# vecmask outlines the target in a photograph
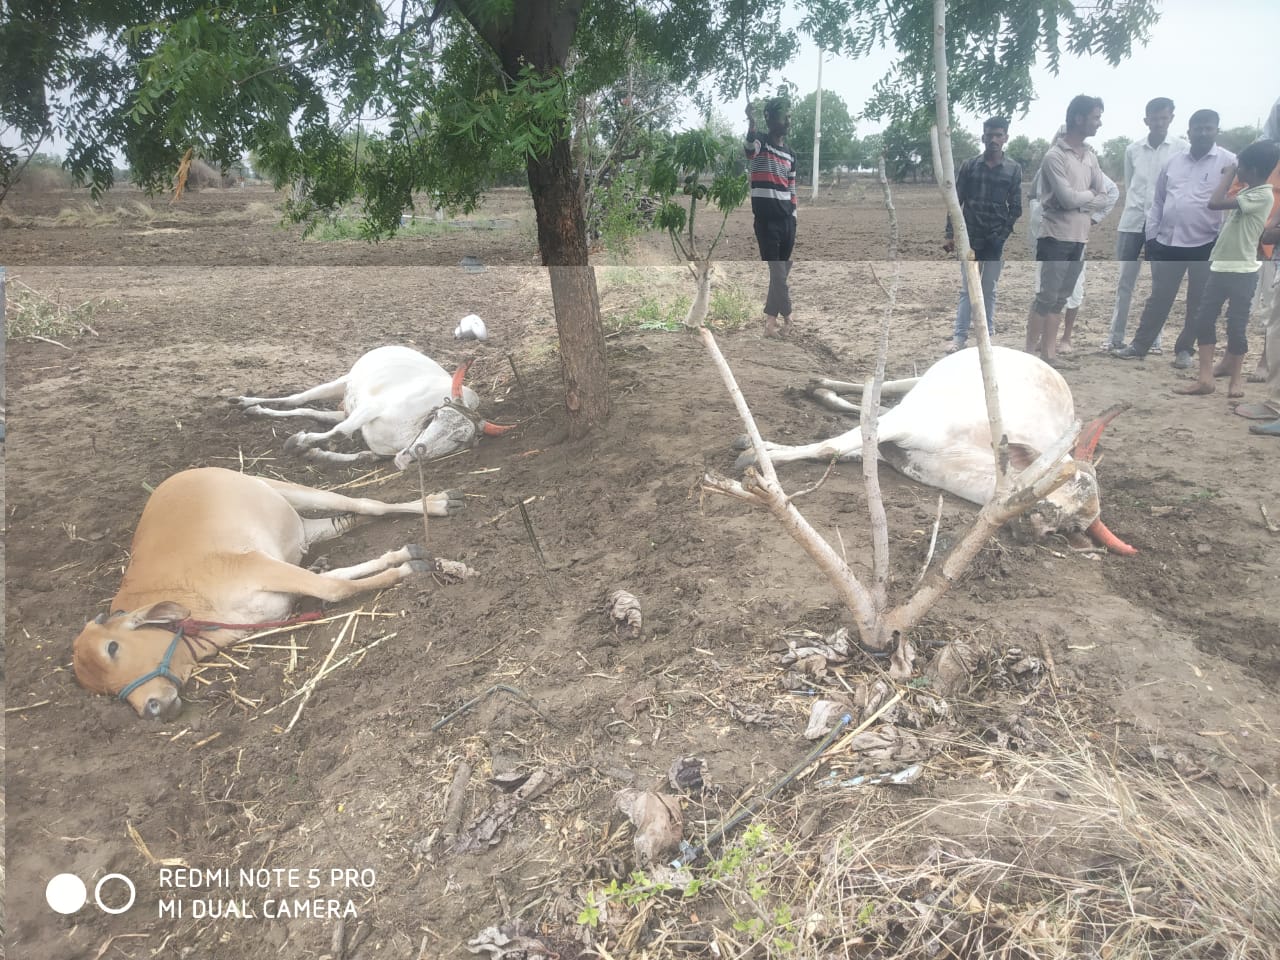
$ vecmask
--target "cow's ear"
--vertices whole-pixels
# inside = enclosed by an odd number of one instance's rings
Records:
[[[191,613],[188,609],[176,603],[165,601],[145,607],[140,607],[126,614],[124,625],[126,629],[133,629],[150,624],[172,624],[188,618]]]
[[[1027,445],[1019,443],[1009,443],[1008,448],[1010,460],[1010,466],[1014,469],[1020,471],[1024,470],[1032,464],[1039,456],[1039,451]]]

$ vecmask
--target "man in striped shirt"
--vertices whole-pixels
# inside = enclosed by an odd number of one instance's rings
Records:
[[[762,140],[757,133],[754,110],[750,104],[747,108],[748,128],[744,150],[749,164],[751,200],[755,232],[762,260],[768,262],[770,279],[764,310],[766,336],[777,337],[788,331],[792,317],[792,305],[787,281],[792,266],[791,257],[796,235],[796,165],[794,155],[784,145],[790,122],[788,104],[781,98],[773,98],[765,106],[767,137]]]

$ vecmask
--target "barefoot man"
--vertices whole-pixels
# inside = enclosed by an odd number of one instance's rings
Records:
[[[1057,336],[1063,310],[1083,267],[1083,254],[1091,223],[1091,214],[1102,209],[1107,202],[1104,178],[1095,153],[1084,143],[1100,129],[1103,104],[1101,98],[1079,95],[1072,99],[1066,111],[1066,131],[1047,152],[1041,166],[1042,225],[1037,244],[1036,260],[1042,264],[1042,288],[1035,298],[1027,329],[1026,351],[1038,353],[1046,362],[1053,363],[1057,352]]]
[[[1249,145],[1239,154],[1239,166],[1227,164],[1208,204],[1210,210],[1231,211],[1210,253],[1210,273],[1197,316],[1196,333],[1199,355],[1199,377],[1193,384],[1175,389],[1177,393],[1187,395],[1208,395],[1214,392],[1213,368],[1217,318],[1226,304],[1228,345],[1223,370],[1229,376],[1228,397],[1244,397],[1242,367],[1247,348],[1246,328],[1260,266],[1257,256],[1258,245],[1272,207],[1273,194],[1267,178],[1280,160],[1280,147],[1270,141],[1260,140]],[[1237,174],[1245,187],[1232,198],[1227,195]]]
[[[787,332],[792,318],[792,307],[788,285],[792,252],[795,244],[797,203],[795,157],[784,144],[791,120],[787,104],[782,98],[772,98],[765,106],[767,137],[762,140],[757,133],[754,109],[749,103],[746,112],[748,123],[745,150],[750,172],[750,192],[755,231],[762,260],[768,262],[770,279],[764,310],[766,336],[777,337]]]

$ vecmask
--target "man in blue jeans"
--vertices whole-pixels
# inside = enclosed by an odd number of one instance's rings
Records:
[[[1021,198],[1022,170],[1020,164],[1004,156],[1004,146],[1008,137],[1008,119],[993,116],[984,123],[982,138],[985,153],[963,162],[956,176],[956,187],[971,248],[978,265],[988,331],[993,334],[996,287],[1003,263],[1003,247],[1022,211]],[[971,321],[972,310],[964,264],[961,264],[962,284],[953,333],[953,341],[947,352],[954,352],[965,347]],[[953,225],[948,215],[943,250],[949,253],[954,251]]]

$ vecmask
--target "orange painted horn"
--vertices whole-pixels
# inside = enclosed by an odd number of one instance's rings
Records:
[[[1132,556],[1138,552],[1135,548],[1121,540],[1109,530],[1099,516],[1090,526],[1087,531],[1090,537],[1099,545],[1114,553],[1125,556]]]
[[[1081,430],[1073,456],[1078,459],[1085,459],[1092,460],[1097,445],[1104,429],[1121,413],[1129,409],[1130,404],[1126,402],[1111,406]]]
[[[474,360],[474,357],[463,363],[454,373],[452,377],[451,391],[454,399],[461,399],[462,395],[462,387],[465,376]]]
[[[505,425],[494,424],[486,420],[482,422],[482,430],[485,436],[500,436],[515,428],[519,424]]]

